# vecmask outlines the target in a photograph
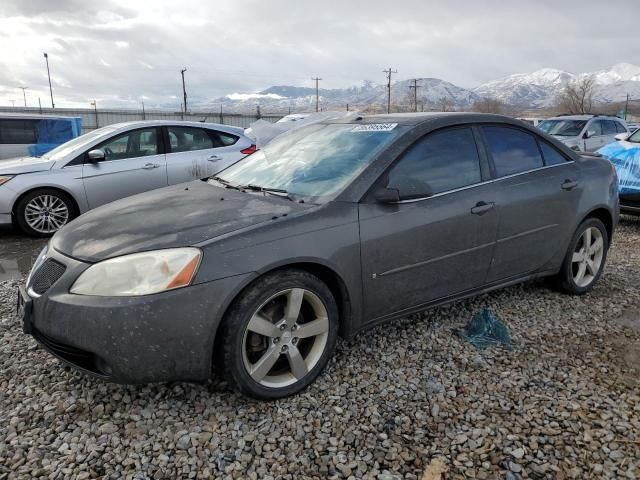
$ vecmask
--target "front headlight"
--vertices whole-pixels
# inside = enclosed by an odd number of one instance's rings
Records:
[[[127,255],[106,260],[93,265],[83,272],[74,283],[70,290],[72,294],[103,296],[130,296],[147,295],[188,286],[193,279],[199,265],[202,253],[198,248],[186,247],[145,252]]]
[[[16,175],[0,175],[0,185],[2,185],[12,179]]]

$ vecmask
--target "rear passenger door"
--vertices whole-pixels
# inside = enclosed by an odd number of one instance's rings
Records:
[[[592,120],[589,124],[587,130],[587,137],[584,141],[584,149],[588,152],[592,152],[600,148],[605,145],[605,138],[603,132],[604,122],[601,120]]]
[[[497,126],[481,126],[494,173],[497,198],[498,224],[496,247],[486,283],[498,282],[558,267],[558,259],[562,259],[573,231],[581,187],[577,169],[573,161],[565,156],[551,144],[531,133],[515,127]]]
[[[169,126],[165,128],[168,149],[167,160],[167,167],[168,181],[170,185],[209,177],[243,157],[233,146],[239,138],[236,136],[204,128],[188,126]]]

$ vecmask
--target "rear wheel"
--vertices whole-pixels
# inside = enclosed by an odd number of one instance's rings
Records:
[[[588,218],[577,228],[563,263],[561,270],[553,280],[556,286],[566,292],[574,294],[582,294],[591,290],[601,275],[605,265],[609,244],[608,234],[604,225],[601,221],[595,218]]]
[[[241,392],[260,399],[274,399],[294,394],[309,385],[324,368],[334,350],[338,327],[338,315],[335,300],[325,284],[307,272],[296,270],[286,270],[267,275],[249,287],[233,305],[224,320],[221,332],[224,376]]]
[[[39,189],[28,193],[19,200],[15,209],[15,222],[22,231],[32,236],[43,237],[47,237],[52,235],[70,221],[77,216],[77,211],[73,200],[66,194],[54,189]]]

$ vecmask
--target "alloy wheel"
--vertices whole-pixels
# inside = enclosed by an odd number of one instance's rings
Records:
[[[69,209],[65,202],[55,195],[46,194],[35,197],[26,205],[24,214],[25,220],[30,227],[37,232],[45,234],[54,233],[69,221]]]
[[[247,325],[243,339],[242,351],[244,367],[253,380],[263,386],[274,388],[282,388],[295,383],[303,378],[318,364],[326,347],[329,333],[329,321],[327,309],[319,297],[311,291],[301,288],[292,288],[280,292],[272,296],[255,311]]]
[[[602,265],[602,261],[604,256],[604,241],[601,231],[595,227],[588,227],[582,234],[578,240],[572,256],[572,270],[573,280],[576,285],[580,287],[586,287],[592,283],[596,277]]]

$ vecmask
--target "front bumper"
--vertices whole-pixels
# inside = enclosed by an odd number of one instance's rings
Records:
[[[69,294],[69,289],[75,280],[89,265],[54,252],[49,252],[48,257],[66,265],[65,273],[42,295],[37,295],[29,284],[28,294],[31,299],[31,310],[25,328],[47,351],[76,368],[98,377],[119,383],[137,383],[179,381],[205,382],[211,376],[211,364],[215,335],[227,304],[247,275],[236,276],[153,295],[134,297],[100,297]]]
[[[11,224],[12,222],[12,217],[11,213],[0,213],[0,225],[4,225]]]

